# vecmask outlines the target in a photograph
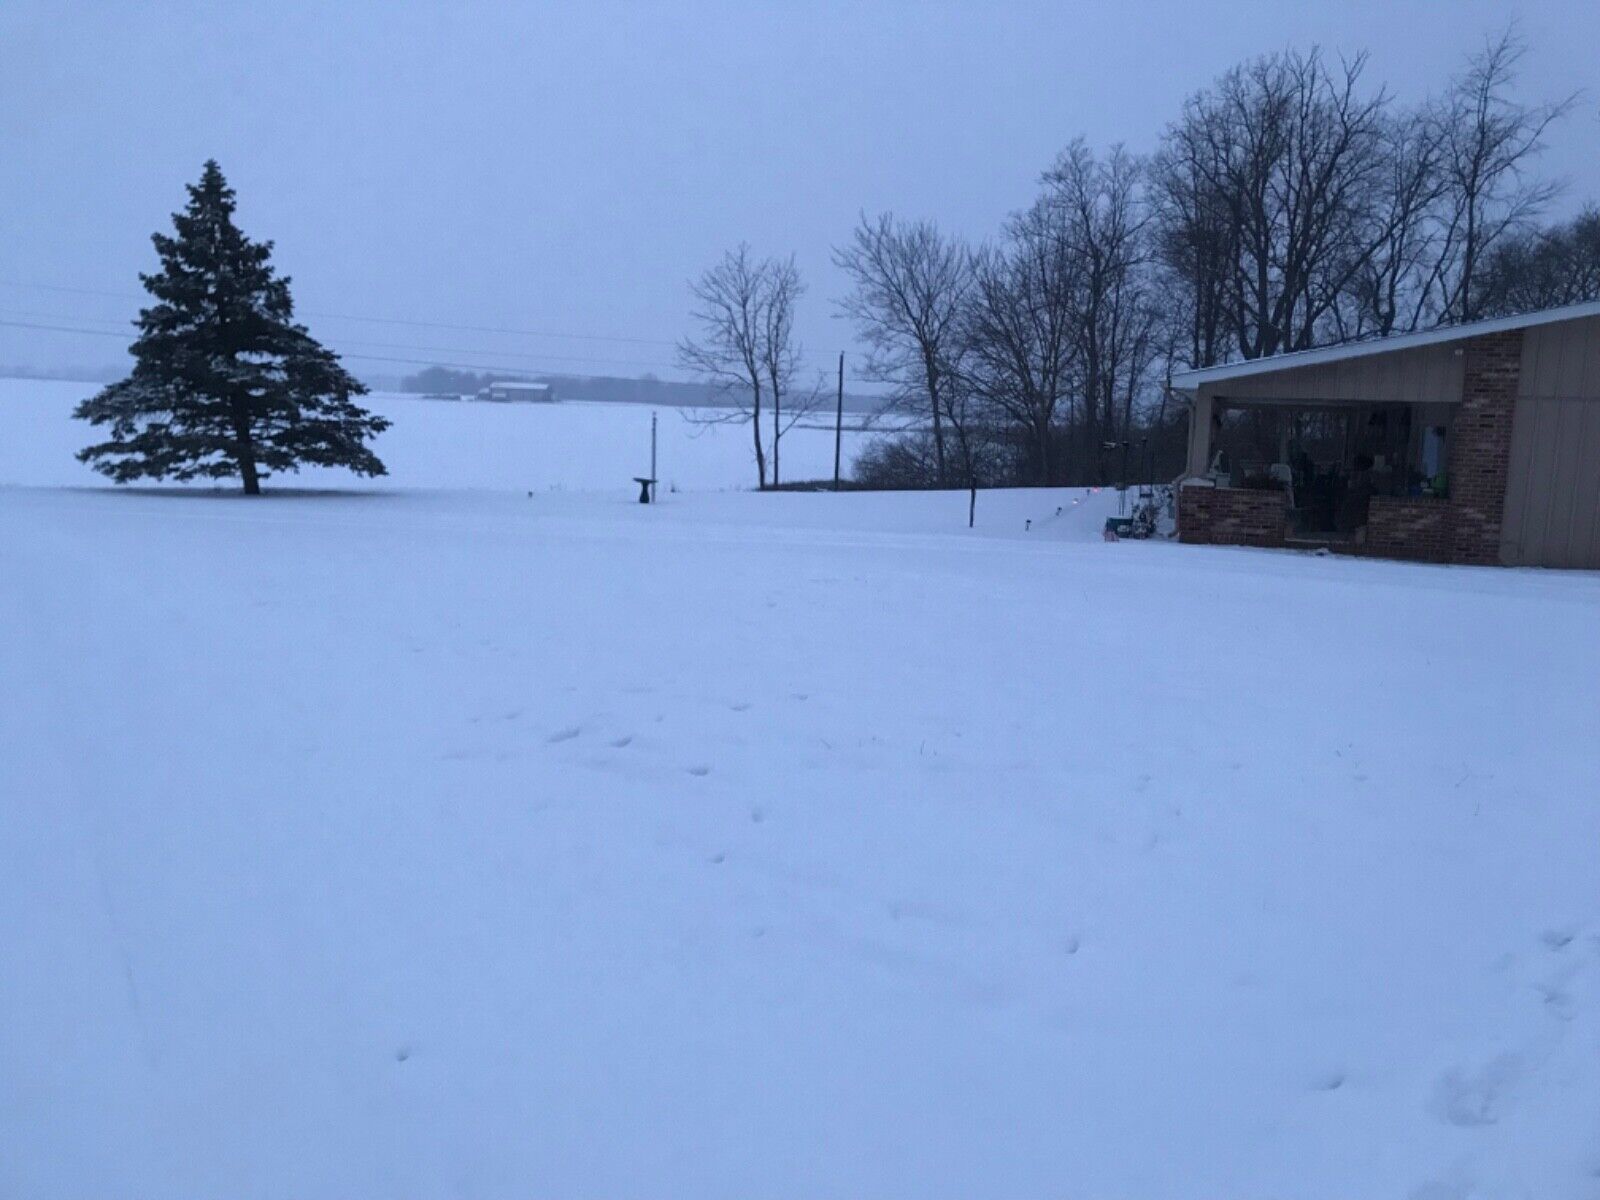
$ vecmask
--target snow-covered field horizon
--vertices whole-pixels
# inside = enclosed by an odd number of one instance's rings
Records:
[[[729,421],[729,410],[661,408],[617,402],[562,401],[552,404],[448,401],[380,391],[364,398],[362,405],[391,419],[393,427],[375,442],[389,474],[370,480],[343,472],[310,468],[272,478],[267,487],[279,491],[304,488],[634,491],[633,477],[649,474],[652,413],[657,419],[659,490],[748,490],[756,488],[755,459],[748,425]],[[73,459],[76,451],[101,432],[69,418],[73,405],[101,388],[102,384],[0,378],[0,485],[103,485],[109,481]],[[818,416],[794,425],[781,439],[782,481],[807,481],[833,478],[834,433]],[[876,434],[860,431],[861,414],[848,414],[842,442],[845,475],[862,447]],[[237,483],[206,480],[186,486],[237,491]]]
[[[114,489],[70,459],[87,430],[66,419],[70,390],[0,385],[0,1192],[30,1200],[407,1197],[1404,1197],[1416,1200],[1594,1197],[1600,1177],[1599,575],[1423,566],[1099,539],[1112,492],[985,492],[971,533],[960,494],[755,495],[730,427],[672,443],[660,506],[631,502],[649,424],[404,400],[379,447],[393,474],[372,484],[291,476],[262,501],[199,489]]]

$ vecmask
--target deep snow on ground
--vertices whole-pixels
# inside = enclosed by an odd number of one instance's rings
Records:
[[[681,494],[644,509],[623,492],[410,490],[266,496],[6,486],[0,496],[0,1195],[36,1198],[583,1196],[1593,1197],[1600,1188],[1599,579],[1593,574],[1441,568],[1097,540],[1110,493],[986,493],[969,534],[962,496]]]

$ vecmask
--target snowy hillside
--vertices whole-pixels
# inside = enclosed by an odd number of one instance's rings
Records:
[[[673,440],[668,472],[704,452],[695,487],[646,510],[626,495],[646,422],[563,446],[546,415],[388,399],[390,490],[242,497],[100,487],[69,458],[83,438],[48,385],[8,384],[0,400],[0,1083],[0,1195],[30,1200],[409,1197],[1593,1197],[1600,1186],[1599,579],[1592,574],[1455,569],[1098,540],[1110,493],[986,493],[973,535],[954,495],[754,495],[729,427]]]

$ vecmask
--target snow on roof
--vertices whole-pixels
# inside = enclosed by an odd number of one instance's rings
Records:
[[[540,390],[550,390],[552,384],[526,381],[496,381],[488,385],[492,388]]]
[[[1496,318],[1309,350],[1298,351],[1175,373],[1171,385],[1175,391],[1191,392],[1205,384],[1455,341],[1477,336],[1578,319],[1600,316],[1600,301],[1592,301],[1528,313]]]

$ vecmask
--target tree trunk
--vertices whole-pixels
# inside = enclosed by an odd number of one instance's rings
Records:
[[[758,471],[758,490],[766,490],[766,462],[760,433],[761,415],[761,403],[759,385],[753,391],[753,404],[751,420],[751,427],[753,432],[754,448]]]
[[[940,394],[941,376],[934,357],[925,344],[922,351],[925,381],[927,388],[934,433],[937,483],[942,488],[947,486],[947,471]]]
[[[773,426],[772,467],[772,485],[775,490],[780,487],[780,449],[781,429],[780,425],[781,415],[781,393],[775,385],[773,391]]]
[[[261,494],[259,474],[247,415],[235,405],[233,420],[234,431],[238,446],[238,464],[243,485],[244,494],[248,496],[257,496]]]

